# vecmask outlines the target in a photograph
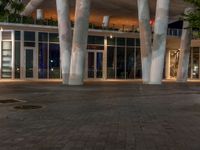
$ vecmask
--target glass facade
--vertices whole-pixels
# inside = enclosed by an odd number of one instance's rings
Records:
[[[200,58],[199,54],[200,56],[199,48],[197,47],[195,47],[191,50],[193,51],[192,56],[192,66],[191,64],[192,68],[192,78],[195,79],[199,79],[199,68],[200,62]]]
[[[53,79],[57,79],[61,78],[60,61],[60,53],[59,42],[58,33],[51,33],[43,32],[39,32],[38,35],[39,44],[38,45],[38,78],[43,79],[48,78]]]
[[[38,62],[39,60],[38,67],[38,77],[42,79],[47,78],[48,72],[48,43],[39,43],[39,58]]]
[[[58,33],[45,32],[23,31],[1,31],[1,78],[6,79],[14,77],[16,79],[24,79],[28,78],[41,79],[61,79],[60,54],[59,40]],[[120,79],[124,80],[129,79],[141,79],[142,77],[141,52],[140,54],[140,40],[137,38],[132,38],[124,36],[111,36],[107,34],[95,35],[88,35],[87,56],[85,74],[85,79]],[[188,73],[188,77],[192,79],[200,79],[200,47],[192,47],[191,50],[189,69]],[[176,78],[177,74],[178,63],[179,57],[179,50],[170,50],[169,59],[169,68],[170,72],[168,73],[171,78]]]
[[[86,66],[86,78],[91,79],[101,79],[103,76],[103,60],[104,42],[104,36],[95,36],[89,35],[88,38],[88,43],[87,48],[88,50],[86,64],[87,68]]]
[[[170,77],[172,78],[176,78],[177,74],[178,67],[179,57],[179,50],[171,50],[170,53]]]
[[[11,78],[12,76],[12,64],[11,66],[12,58],[12,42],[10,41],[3,41],[2,44],[2,78]]]
[[[59,44],[54,44],[56,43],[52,44],[53,43],[49,44],[49,78],[60,78],[60,57]]]
[[[140,40],[136,38],[123,38],[119,37],[113,38],[107,37],[108,44],[107,47],[107,78],[110,79],[132,79],[141,78],[142,72],[141,67],[141,63],[140,44]]]
[[[198,47],[195,47],[191,48],[189,61],[188,72],[188,78],[193,79],[200,79],[200,74],[199,76],[200,72],[199,68],[200,66],[200,48]],[[170,50],[170,78],[176,78],[177,74],[179,58],[179,54],[180,54],[179,50]]]

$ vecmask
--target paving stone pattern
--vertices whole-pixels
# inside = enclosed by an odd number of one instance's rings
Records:
[[[0,150],[200,150],[200,83],[189,83],[185,84],[167,83],[160,85],[144,85],[134,82],[127,83],[119,82],[89,82],[82,86],[64,86],[57,82],[13,82],[9,83],[0,83],[0,100],[9,99],[18,99],[27,102],[22,102],[10,104],[0,104]],[[13,108],[19,105],[39,105],[44,106],[40,109],[26,110],[18,110]]]

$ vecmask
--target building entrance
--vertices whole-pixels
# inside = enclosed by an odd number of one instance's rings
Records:
[[[87,60],[87,78],[90,79],[101,79],[103,76],[103,52],[100,50],[90,50],[88,51]]]

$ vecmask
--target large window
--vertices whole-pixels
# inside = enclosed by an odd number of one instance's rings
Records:
[[[199,59],[199,54],[200,56],[199,52],[199,48],[195,47],[194,49],[193,47],[193,54],[192,55],[193,59],[192,72],[192,78],[194,79],[198,79],[199,77],[199,62],[200,64]]]
[[[115,68],[116,64],[115,57],[115,47],[111,46],[110,45],[107,49],[107,77],[108,79],[112,79],[115,78],[115,72],[116,68],[115,70],[116,66]]]
[[[110,79],[128,79],[141,78],[142,76],[141,56],[140,49],[140,43],[139,39],[129,38],[120,38],[122,37],[112,38],[108,37],[107,39],[108,43],[107,52],[107,78]]]
[[[47,62],[48,54],[48,44],[46,43],[39,43],[39,55],[38,59],[39,57],[38,70],[38,74],[39,78],[47,78],[47,66],[48,66],[47,64],[48,60]]]
[[[59,44],[51,43],[49,45],[49,78],[60,78],[60,55]]]
[[[128,49],[127,47],[126,60],[126,77],[127,79],[131,79],[135,78],[135,49],[130,47]]]
[[[12,68],[11,64],[12,58],[12,42],[10,41],[3,41],[2,44],[2,78],[11,78],[12,76]]]
[[[27,47],[35,47],[35,32],[27,31],[25,31],[24,34],[24,46]]]
[[[18,79],[20,78],[20,68],[21,70],[20,65],[20,53],[21,45],[20,47],[21,43],[20,45],[21,36],[21,32],[19,31],[15,31],[15,69],[14,67],[15,73],[15,78]]]

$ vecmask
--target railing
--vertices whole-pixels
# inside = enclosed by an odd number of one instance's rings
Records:
[[[43,19],[39,20],[35,19],[32,17],[12,16],[8,16],[10,17],[6,17],[4,18],[0,17],[0,22],[11,23],[29,24],[38,25],[54,26],[58,26],[58,21],[52,18],[48,19]],[[100,26],[93,23],[90,23],[89,26],[90,29],[105,30],[113,31],[130,32],[138,32],[137,29],[132,26],[133,27],[127,27],[123,26],[120,28],[116,27],[113,23],[112,27],[105,28],[105,27]],[[72,27],[74,27],[74,22],[71,22]]]
[[[9,17],[0,18],[0,22],[13,23],[29,24],[42,25],[57,26],[58,24],[58,22],[52,18],[49,19],[37,20],[32,17],[13,16],[9,16]]]
[[[180,37],[181,37],[182,33],[182,29],[176,29],[168,28],[167,35],[171,36]]]
[[[0,17],[0,22],[13,23],[28,24],[50,26],[58,26],[58,21],[52,18],[48,19],[37,20],[32,17],[13,16],[12,16],[11,16],[4,18]],[[114,31],[128,32],[139,33],[139,30],[133,26],[127,26],[123,25],[122,27],[116,27],[113,23],[112,27],[110,27],[106,28],[92,23],[89,24],[89,29],[103,30]],[[168,36],[181,37],[182,33],[182,29],[178,29],[168,28],[167,33]],[[193,31],[193,39],[199,39],[200,36],[199,31]],[[72,27],[74,27],[74,22],[71,22]]]

